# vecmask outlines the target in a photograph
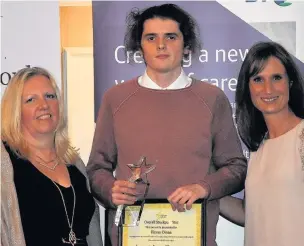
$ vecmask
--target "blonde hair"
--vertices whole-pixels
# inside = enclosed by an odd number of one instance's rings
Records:
[[[27,159],[30,151],[26,140],[23,135],[21,125],[21,101],[24,84],[26,81],[35,76],[44,76],[50,81],[51,85],[55,91],[59,104],[59,121],[54,134],[54,143],[57,156],[67,163],[74,163],[79,157],[78,153],[71,145],[67,135],[67,121],[64,112],[64,104],[61,98],[61,94],[53,76],[44,68],[36,67],[27,67],[18,71],[9,82],[1,101],[1,137],[19,157]]]

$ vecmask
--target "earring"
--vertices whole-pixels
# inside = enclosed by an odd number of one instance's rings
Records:
[[[293,84],[293,81],[290,81],[289,87],[291,88]]]

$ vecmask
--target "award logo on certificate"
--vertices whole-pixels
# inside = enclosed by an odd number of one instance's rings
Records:
[[[120,229],[120,246],[199,246],[206,246],[206,201],[202,199],[197,201],[192,205],[192,209],[181,212],[173,211],[169,202],[164,199],[161,200],[147,199],[142,210],[140,205],[136,205],[126,206],[122,215],[123,225],[130,225],[137,221],[136,215],[141,214],[140,219],[137,226],[122,226]]]

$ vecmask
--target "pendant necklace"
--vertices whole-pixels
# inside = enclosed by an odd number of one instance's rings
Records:
[[[61,196],[65,212],[68,224],[70,230],[68,240],[67,242],[64,238],[62,238],[62,242],[64,243],[71,244],[72,246],[76,245],[77,241],[77,238],[75,233],[73,230],[74,215],[76,202],[76,196],[74,188],[71,182],[71,186],[73,193],[74,200],[72,213],[71,222],[68,215],[67,209],[63,195],[60,188],[59,187],[52,179],[52,181],[59,191]]]

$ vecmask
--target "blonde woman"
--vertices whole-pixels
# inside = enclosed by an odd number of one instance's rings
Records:
[[[98,207],[90,193],[84,166],[77,152],[70,144],[66,134],[66,121],[63,110],[63,102],[60,98],[60,93],[55,81],[51,74],[43,68],[34,67],[22,69],[16,73],[9,83],[2,98],[1,107],[1,135],[2,139],[1,150],[1,246],[24,246],[43,246],[84,245],[91,246],[102,245],[99,223]]]

